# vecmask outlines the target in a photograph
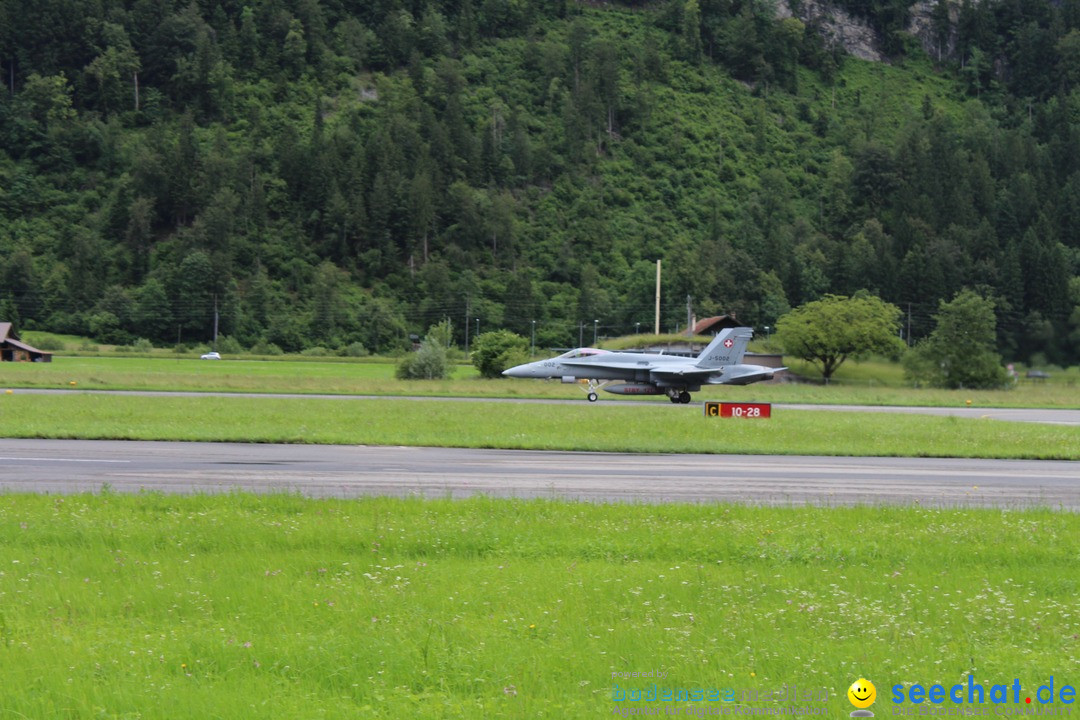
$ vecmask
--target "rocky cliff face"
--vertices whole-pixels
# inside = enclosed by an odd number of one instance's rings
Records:
[[[937,0],[920,0],[909,8],[908,32],[919,39],[924,49],[928,55],[938,61],[952,57],[956,51],[957,39],[957,24],[959,9],[957,3],[950,3],[948,11],[949,31],[945,37],[939,37],[934,26],[933,13],[934,9],[937,4]]]
[[[876,33],[865,21],[849,14],[842,9],[820,0],[803,0],[798,6],[798,13],[793,12],[787,2],[779,2],[777,6],[777,16],[781,18],[788,17],[796,17],[809,26],[816,23],[828,43],[834,46],[839,45],[849,54],[861,59],[880,62],[886,59],[879,49],[880,44]]]
[[[802,0],[796,3],[797,12],[793,12],[788,0],[781,0],[777,6],[777,17],[796,17],[808,25],[817,24],[827,41],[833,45],[842,47],[848,54],[861,59],[878,62],[888,61],[881,49],[881,42],[875,30],[864,20],[854,16],[824,0]],[[907,31],[919,39],[929,56],[939,60],[950,57],[956,49],[956,33],[957,5],[951,4],[949,11],[950,31],[944,40],[938,37],[935,31],[933,13],[938,0],[920,0],[911,6]]]

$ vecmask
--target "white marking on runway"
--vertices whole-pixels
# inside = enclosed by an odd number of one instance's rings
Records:
[[[104,463],[123,464],[133,462],[129,460],[82,459],[70,458],[54,458],[32,457],[0,457],[0,461],[23,461],[46,462],[75,463]]]

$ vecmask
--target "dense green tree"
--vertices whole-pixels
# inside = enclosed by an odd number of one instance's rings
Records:
[[[134,306],[131,313],[131,330],[134,335],[157,341],[164,342],[175,339],[176,325],[173,318],[172,308],[165,287],[157,278],[150,278],[134,292]]]
[[[138,75],[141,65],[139,58],[131,44],[129,37],[123,26],[113,23],[107,22],[102,25],[101,36],[101,51],[86,67],[85,71],[96,83],[98,96],[97,101],[100,108],[106,112],[123,107],[138,109]]]
[[[995,346],[996,342],[994,304],[992,300],[984,298],[969,290],[959,292],[950,302],[942,301],[935,317],[936,326],[930,335],[904,357],[905,373],[913,379],[941,387],[954,388],[986,388],[1001,387],[1005,381],[1005,371]]]
[[[703,53],[701,37],[701,13],[698,0],[686,0],[682,15],[681,31],[680,38],[683,57],[690,62],[700,62]]]
[[[8,307],[20,323],[23,318],[33,318],[40,313],[37,282],[32,255],[25,249],[15,252],[0,262],[0,298],[9,302]]]
[[[473,365],[478,369],[483,377],[494,378],[501,377],[503,371],[510,367],[527,361],[528,340],[507,330],[499,330],[480,334],[474,339],[472,349],[471,357]]]
[[[1074,29],[1057,41],[1056,52],[1058,59],[1058,76],[1064,90],[1068,92],[1080,86],[1080,30]]]
[[[849,357],[857,358],[873,353],[895,357],[903,346],[898,338],[900,309],[869,294],[858,294],[851,297],[828,295],[822,299],[804,304],[777,320],[776,339],[784,349],[785,353],[818,365],[826,382]]]

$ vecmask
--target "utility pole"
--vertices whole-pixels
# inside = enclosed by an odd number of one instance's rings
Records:
[[[535,356],[535,341],[536,323],[535,319],[531,321],[532,328],[531,329],[531,356]]]
[[[691,336],[693,331],[692,314],[692,304],[691,306],[692,298],[688,293],[687,298],[687,335]]]
[[[217,351],[218,332],[219,324],[219,315],[217,295],[215,292],[214,297],[214,320],[213,343],[213,350]]]
[[[465,353],[467,357],[469,353],[469,333],[470,323],[468,318],[470,313],[469,301],[467,297],[466,301],[464,322],[465,342]]]
[[[658,335],[660,334],[660,308],[661,286],[661,260],[658,259],[656,265],[656,282],[655,305],[655,314],[654,333]]]
[[[594,337],[593,346],[595,347],[597,343],[598,335],[598,319],[594,319]]]

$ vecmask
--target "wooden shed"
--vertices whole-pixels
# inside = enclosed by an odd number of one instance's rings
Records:
[[[21,341],[15,331],[12,322],[0,322],[0,361],[29,362],[52,362],[52,353],[39,350]]]

